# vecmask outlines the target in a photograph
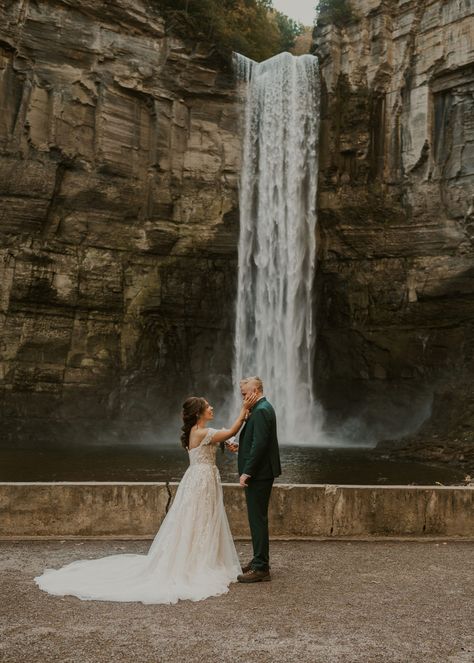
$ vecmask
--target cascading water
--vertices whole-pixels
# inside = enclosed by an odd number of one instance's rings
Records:
[[[245,90],[243,156],[240,185],[240,225],[238,287],[235,345],[234,382],[247,375],[258,375],[264,380],[265,390],[277,410],[280,440],[285,443],[316,444],[320,429],[320,416],[313,392],[313,374],[315,329],[313,291],[316,263],[316,203],[318,168],[319,105],[320,95],[318,60],[310,55],[295,57],[284,52],[259,64],[236,53],[234,62],[237,74]]]

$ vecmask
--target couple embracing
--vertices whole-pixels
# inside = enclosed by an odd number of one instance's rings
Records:
[[[213,407],[203,398],[189,397],[183,405],[182,445],[188,452],[190,464],[179,485],[172,504],[146,554],[117,554],[97,559],[77,560],[59,569],[45,569],[43,574],[33,578],[40,588],[55,596],[73,595],[83,600],[124,601],[139,601],[143,603],[175,603],[181,599],[198,600],[225,593],[232,582],[251,583],[270,580],[268,516],[268,506],[274,478],[281,474],[275,411],[263,394],[262,381],[256,376],[240,381],[243,403],[238,417],[229,429],[213,429],[207,425],[213,418]],[[223,444],[238,455],[239,483],[245,491],[254,557],[242,569],[237,554],[224,507],[222,487],[215,460],[217,447]],[[240,432],[239,444],[231,439]]]

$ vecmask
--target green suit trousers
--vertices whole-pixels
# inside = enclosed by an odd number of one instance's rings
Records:
[[[268,509],[271,492],[274,479],[255,479],[252,478],[248,480],[248,485],[245,489],[248,517],[251,533],[254,556],[251,563],[252,568],[258,570],[268,570],[269,566],[269,540]]]

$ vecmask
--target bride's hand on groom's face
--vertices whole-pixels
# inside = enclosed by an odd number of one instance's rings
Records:
[[[256,392],[249,394],[244,398],[243,405],[247,411],[248,410],[249,410],[254,406],[258,399],[258,396]]]

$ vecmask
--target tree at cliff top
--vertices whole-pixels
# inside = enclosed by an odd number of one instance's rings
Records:
[[[184,37],[190,37],[213,43],[218,51],[228,57],[233,50],[257,61],[261,61],[283,51],[291,49],[297,36],[302,32],[303,27],[283,14],[274,10],[271,0],[151,0],[165,17],[170,28]]]
[[[313,39],[313,27],[304,27],[304,31],[295,39],[294,45],[291,49],[291,53],[296,56],[310,53],[312,45]]]
[[[349,0],[320,0],[316,6],[316,10],[318,13],[318,20],[321,20],[332,23],[340,27],[349,23],[356,18],[353,8]]]
[[[274,12],[277,25],[280,33],[281,49],[283,51],[291,51],[295,45],[296,38],[304,32],[305,28],[301,23],[298,23],[280,12]]]

